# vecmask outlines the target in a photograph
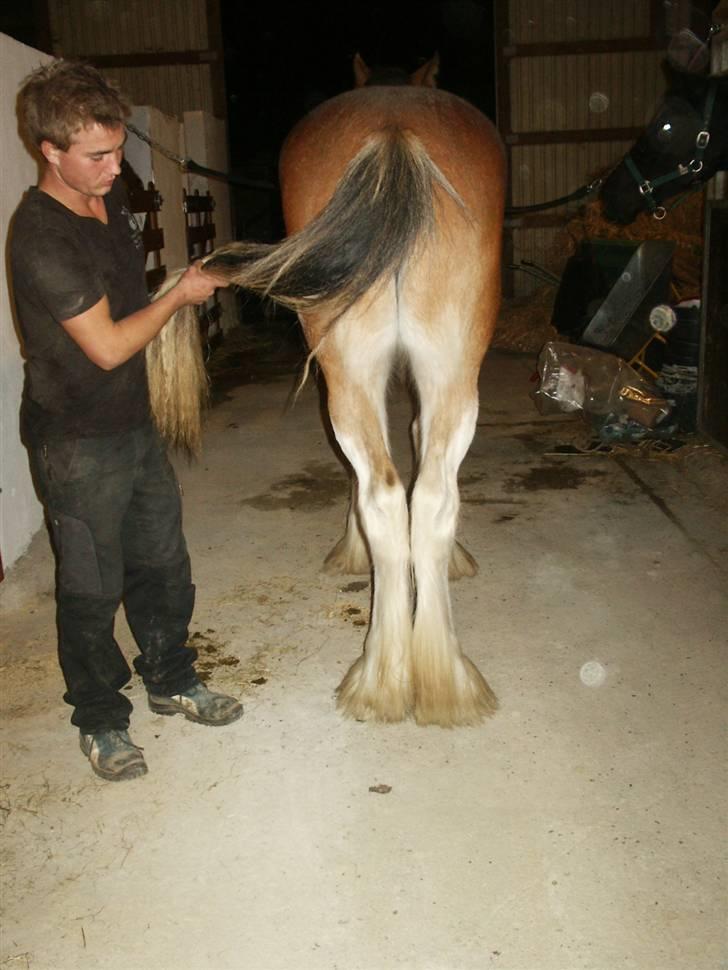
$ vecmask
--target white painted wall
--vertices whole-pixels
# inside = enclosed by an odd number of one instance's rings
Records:
[[[184,191],[206,193],[209,189],[215,201],[214,219],[216,231],[215,246],[228,242],[232,239],[232,224],[229,187],[225,181],[183,172],[178,164],[130,132],[125,147],[125,157],[145,186],[152,182],[164,200],[159,215],[159,226],[164,229],[165,244],[162,256],[168,272],[185,267],[188,261],[182,200]],[[153,141],[177,156],[190,158],[201,165],[225,173],[229,167],[224,122],[202,111],[184,112],[183,123],[151,106],[135,106],[130,117],[132,124]],[[236,297],[231,291],[221,290],[217,294],[223,310],[220,325],[224,332],[237,324]]]
[[[190,111],[183,114],[184,155],[200,165],[219,172],[229,172],[225,122],[203,111]],[[215,202],[213,217],[216,231],[214,244],[216,248],[232,239],[232,219],[229,187],[225,181],[217,178],[208,178],[191,173],[187,176],[189,193],[197,190],[203,195],[209,190]],[[219,290],[218,296],[222,309],[220,328],[224,333],[237,324],[236,300],[232,290]]]
[[[201,111],[184,112],[184,154],[199,164],[218,172],[229,172],[225,122]],[[209,190],[215,201],[216,244],[231,241],[232,231],[229,188],[224,180],[189,174],[189,191],[199,190],[202,194]]]
[[[19,84],[33,69],[52,58],[0,33],[0,130],[3,134],[0,140],[0,237],[4,259],[0,285],[0,550],[4,569],[8,569],[26,549],[32,537],[42,524],[42,508],[36,497],[30,476],[26,452],[19,439],[19,408],[23,382],[23,362],[10,299],[8,275],[8,233],[13,215],[25,191],[38,180],[38,165],[19,137],[16,110],[16,101]]]
[[[151,146],[133,133],[129,132],[124,147],[124,155],[126,160],[131,166],[145,187],[154,179],[153,159]],[[149,136],[150,126],[150,113],[151,109],[147,106],[132,106],[129,122],[145,134]]]

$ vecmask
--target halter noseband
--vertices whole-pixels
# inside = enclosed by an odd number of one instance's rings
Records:
[[[642,176],[630,154],[625,156],[626,167],[637,183],[639,192],[647,208],[657,220],[664,219],[668,211],[663,205],[659,205],[653,196],[654,190],[660,186],[689,174],[697,174],[703,169],[703,156],[710,140],[709,126],[717,92],[717,86],[715,81],[711,81],[707,93],[704,107],[702,128],[696,136],[694,157],[686,164],[679,164],[675,170],[649,181]]]

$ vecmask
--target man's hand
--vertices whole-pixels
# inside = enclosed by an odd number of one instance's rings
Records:
[[[89,358],[102,369],[110,370],[123,363],[149,343],[177,310],[186,305],[200,305],[212,296],[216,288],[227,286],[228,281],[204,271],[199,261],[192,264],[183,274],[175,285],[151,304],[119,321],[112,321],[108,300],[106,296],[88,310],[71,319],[62,322],[63,327]]]
[[[178,297],[180,305],[189,304],[201,305],[214,294],[216,288],[229,286],[228,281],[204,271],[201,259],[191,265],[182,276],[174,289],[178,290]]]

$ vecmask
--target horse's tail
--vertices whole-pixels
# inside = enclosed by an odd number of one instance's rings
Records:
[[[461,198],[429,157],[422,143],[413,133],[390,127],[370,137],[346,169],[326,207],[305,228],[277,244],[268,245],[237,241],[216,249],[205,261],[205,268],[235,284],[302,313],[325,306],[332,319],[342,314],[376,283],[401,271],[419,239],[434,230],[436,189],[438,185],[464,208]]]
[[[151,412],[159,431],[169,443],[194,455],[200,452],[201,440],[201,413],[208,400],[209,384],[202,353],[197,306],[187,305],[182,307],[147,346],[145,353]],[[155,294],[155,299],[170,290],[178,281],[184,271],[180,270],[171,274]]]
[[[302,230],[274,245],[238,241],[219,247],[205,259],[205,268],[232,284],[269,298],[300,313],[325,306],[334,321],[378,282],[401,271],[419,240],[434,230],[437,185],[465,211],[464,203],[438,167],[432,162],[420,140],[411,132],[390,128],[371,136],[348,166],[327,206]],[[146,354],[152,412],[159,430],[173,444],[195,454],[200,448],[200,407],[207,393],[207,380],[202,360],[195,307],[182,307],[148,346]]]

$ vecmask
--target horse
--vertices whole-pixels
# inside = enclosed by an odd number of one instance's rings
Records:
[[[601,189],[604,215],[612,222],[628,225],[643,211],[648,210],[658,219],[664,218],[669,208],[667,200],[682,192],[699,188],[718,171],[728,169],[728,75],[712,76],[698,75],[667,66],[669,87],[659,110],[630,151],[607,177]]]
[[[403,83],[389,71],[380,82],[359,57],[354,63],[358,86],[317,106],[294,127],[282,147],[279,170],[287,238],[272,245],[238,241],[220,247],[205,259],[205,268],[234,285],[261,294],[297,312],[311,353],[325,379],[329,417],[336,440],[353,470],[351,501],[345,533],[326,561],[327,571],[372,572],[372,609],[363,650],[337,689],[337,706],[345,717],[395,723],[411,716],[421,725],[474,725],[497,709],[496,697],[476,666],[461,652],[454,626],[447,579],[476,572],[475,560],[454,540],[459,506],[457,474],[477,427],[479,370],[496,324],[500,298],[500,262],[505,173],[504,152],[494,126],[471,104],[436,87],[437,61],[429,61]],[[410,499],[392,459],[387,422],[387,387],[399,364],[407,367],[417,403],[412,429],[416,466]]]

